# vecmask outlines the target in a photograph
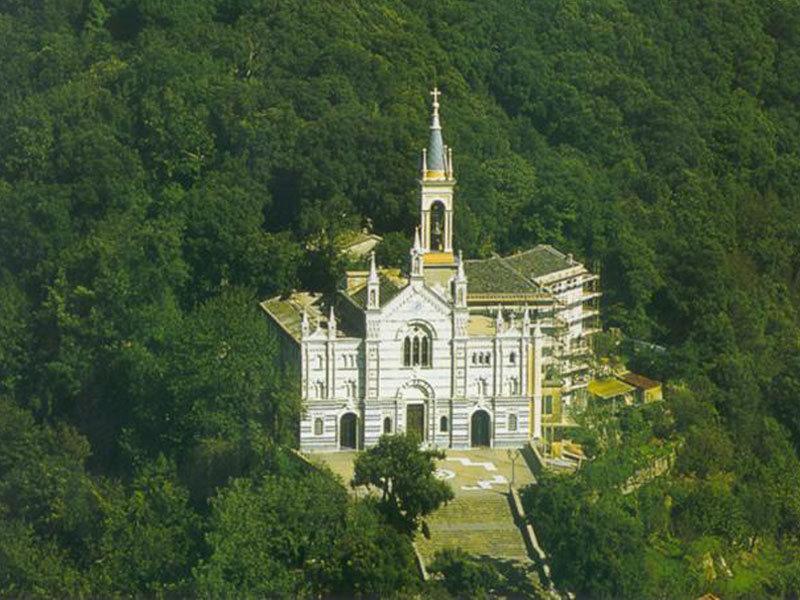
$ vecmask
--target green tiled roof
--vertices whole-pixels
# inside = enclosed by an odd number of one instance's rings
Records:
[[[468,291],[472,294],[501,293],[534,293],[539,291],[538,286],[506,262],[506,258],[494,257],[489,259],[477,260],[468,260],[464,261],[465,271],[468,281]]]
[[[539,277],[574,267],[579,263],[569,261],[568,257],[552,247],[548,245],[539,245],[530,250],[513,255],[505,258],[506,263],[526,276],[532,278]]]
[[[296,292],[287,297],[277,297],[265,300],[260,305],[270,317],[289,335],[295,340],[299,342],[302,336],[301,325],[304,310],[308,316],[310,328],[312,332],[319,328],[325,330],[328,326],[328,310],[330,305],[329,301],[323,300],[322,295],[303,292]],[[337,306],[337,337],[361,337],[363,327],[358,318],[346,312],[345,307]]]
[[[276,297],[262,301],[261,306],[290,336],[299,341],[301,336],[301,328],[302,314],[305,309],[308,316],[312,330],[324,321],[319,305],[320,296],[306,293],[296,293],[287,298]]]
[[[380,286],[379,291],[380,306],[384,306],[400,292],[406,285],[400,285],[391,279],[382,274],[379,277]],[[365,309],[367,304],[367,286],[364,286],[349,296],[360,308]]]

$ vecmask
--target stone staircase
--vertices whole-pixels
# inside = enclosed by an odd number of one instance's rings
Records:
[[[431,535],[429,540],[420,535],[416,539],[417,546],[426,563],[430,563],[436,551],[449,547],[459,547],[468,552],[477,555],[486,555],[498,558],[527,562],[528,556],[520,529],[515,524],[505,491],[493,490],[459,494],[451,502],[428,517],[427,521]]]

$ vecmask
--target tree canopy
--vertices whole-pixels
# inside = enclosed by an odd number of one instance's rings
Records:
[[[419,527],[421,518],[429,514],[454,497],[453,492],[449,485],[435,476],[436,466],[435,460],[445,458],[442,451],[420,449],[419,439],[413,435],[401,433],[393,435],[383,435],[375,445],[356,457],[351,485],[355,487],[363,485],[381,491],[379,504],[389,520],[401,531],[412,533]]]

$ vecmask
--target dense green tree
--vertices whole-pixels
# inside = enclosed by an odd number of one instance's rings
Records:
[[[430,572],[440,574],[443,578],[443,585],[453,596],[461,598],[487,598],[501,587],[501,576],[491,564],[482,561],[457,548],[449,548],[437,552],[429,568]]]
[[[103,503],[103,532],[96,552],[100,558],[93,567],[94,586],[105,593],[116,591],[133,595],[146,593],[185,592],[192,566],[197,559],[199,522],[188,503],[188,491],[178,482],[175,469],[161,456],[156,462],[147,465],[132,483],[129,490],[114,490],[106,496]]]
[[[413,591],[420,583],[410,540],[389,526],[369,499],[352,504],[348,509],[343,531],[336,540],[329,564],[322,565],[318,576],[325,586],[335,595],[362,594],[367,597],[385,597],[395,595],[402,590]]]
[[[373,487],[380,491],[380,506],[387,519],[400,531],[410,533],[416,532],[422,518],[454,497],[452,490],[447,483],[436,478],[434,472],[436,468],[435,460],[445,457],[442,451],[419,449],[419,439],[412,435],[397,434],[382,436],[376,445],[356,457],[351,485]]]
[[[153,427],[163,437],[161,441],[184,451],[206,437],[234,439],[250,430],[261,431],[280,441],[290,441],[299,406],[291,386],[284,383],[276,357],[276,342],[252,294],[240,289],[233,288],[199,306],[181,322],[169,343],[169,359],[166,378],[170,403],[147,415]]]
[[[290,479],[268,476],[256,482],[243,479],[236,479],[213,499],[209,533],[205,536],[211,555],[196,568],[198,592],[204,595],[224,595],[283,596],[309,593],[314,583],[303,576],[304,571],[325,570],[325,562],[333,560],[330,552],[342,531],[346,518],[346,493],[343,487],[327,476],[313,473],[305,477]]]

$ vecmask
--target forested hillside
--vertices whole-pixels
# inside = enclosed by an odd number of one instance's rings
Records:
[[[301,286],[327,291],[344,267],[333,242],[343,231],[371,224],[385,239],[378,256],[384,264],[403,265],[417,213],[415,176],[428,125],[429,87],[440,86],[445,141],[452,146],[458,183],[455,244],[471,257],[553,243],[601,270],[605,324],[668,347],[667,354],[634,357],[650,375],[684,382],[687,391],[670,401],[670,433],[639,423],[630,435],[678,440],[677,469],[667,487],[610,501],[587,472],[553,507],[572,499],[581,520],[555,522],[544,538],[584,531],[581,545],[554,549],[576,562],[554,570],[558,583],[584,595],[681,596],[714,588],[703,576],[675,578],[705,556],[778,565],[725,588],[727,595],[800,594],[800,314],[800,6],[797,1],[531,0],[312,2],[285,0],[0,0],[0,595],[202,594],[207,595],[384,594],[417,590],[408,542],[365,503],[354,503],[330,478],[306,471],[283,448],[293,443],[298,394],[277,367],[274,347],[256,300]],[[586,532],[581,523],[614,524]],[[669,554],[669,569],[652,566]]]

